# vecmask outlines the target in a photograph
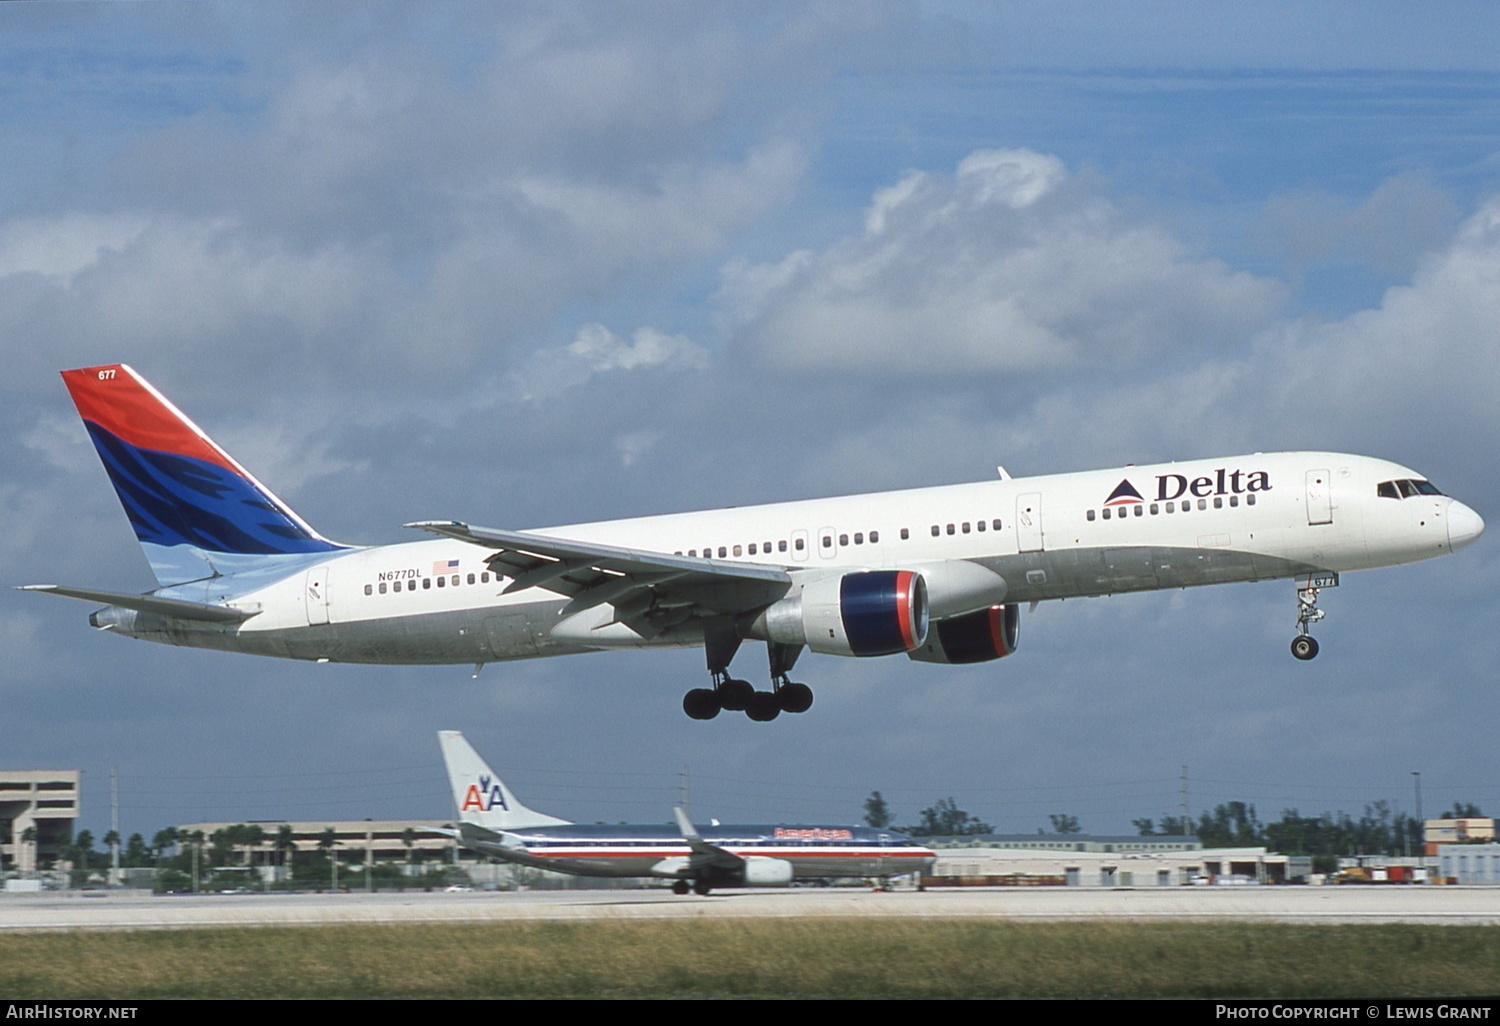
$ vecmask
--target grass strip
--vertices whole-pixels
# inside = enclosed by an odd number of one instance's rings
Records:
[[[1500,926],[1314,925],[1251,923],[1010,923],[1002,921],[774,920],[360,925],[0,935],[0,994],[12,999],[321,998],[1294,998],[1479,996],[1500,994]]]

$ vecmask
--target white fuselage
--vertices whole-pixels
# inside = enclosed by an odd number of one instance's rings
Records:
[[[571,525],[532,532],[582,542],[783,568],[797,581],[865,569],[919,570],[927,580],[935,620],[992,605],[1360,570],[1412,562],[1447,553],[1477,538],[1483,521],[1463,504],[1440,494],[1381,495],[1381,483],[1421,480],[1421,475],[1388,461],[1336,453],[1291,452],[1052,475]],[[567,597],[541,586],[504,593],[508,580],[489,570],[484,546],[441,538],[311,556],[271,581],[237,573],[163,591],[162,596],[235,606],[257,614],[234,626],[187,623],[143,612],[113,624],[122,633],[172,643],[299,658],[372,663],[476,663],[627,646],[700,645],[703,630],[692,621],[660,636],[642,637],[612,619],[609,605],[564,618]],[[767,605],[787,593],[768,583]]]

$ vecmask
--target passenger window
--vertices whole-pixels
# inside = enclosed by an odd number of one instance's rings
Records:
[[[422,586],[424,590],[430,590],[432,586],[432,579],[428,578],[422,578]]]
[[[800,538],[795,539],[795,547],[796,551],[803,551],[805,548],[805,543],[804,539],[799,537]]]
[[[864,540],[863,532],[856,532],[853,537],[854,537],[854,545],[862,545]]]
[[[1002,530],[1002,523],[1001,519],[997,518],[992,521],[992,526],[993,530],[998,531]]]
[[[738,544],[733,546],[732,553],[734,557],[738,557],[742,555],[742,546]]]
[[[947,535],[951,536],[955,534],[955,524],[951,523],[946,525],[946,531]]]
[[[1252,506],[1256,504],[1257,499],[1255,493],[1251,493],[1246,496],[1246,504]]]
[[[1197,501],[1197,507],[1200,511],[1202,510],[1206,510],[1207,506],[1206,499],[1200,497]]]
[[[373,594],[373,586],[367,583],[364,587],[364,594],[368,596]]]
[[[1223,497],[1216,496],[1213,501],[1214,509],[1223,509]]]
[[[727,550],[725,546],[718,546],[718,557],[722,559],[726,558]]]
[[[1107,507],[1102,510],[1103,519],[1107,520],[1111,519],[1111,509]]]
[[[750,543],[748,547],[748,555],[757,555],[757,543]]]
[[[467,584],[472,585],[476,583],[476,578],[475,574],[471,572],[467,576]]]
[[[849,542],[849,536],[846,534],[839,534],[839,544],[842,548],[848,546]]]
[[[869,535],[869,540],[871,544],[875,544],[879,542],[879,535],[878,531],[871,531]]]
[[[1136,505],[1133,507],[1134,515],[1139,517],[1144,515],[1144,508],[1140,505]]]
[[[823,547],[828,548],[832,547],[833,539],[831,535],[824,535],[821,540]]]
[[[939,537],[941,532],[939,525],[932,525],[931,529],[931,533],[933,537]]]
[[[787,543],[784,539],[778,542],[778,552],[786,553],[787,549]],[[802,548],[799,542],[798,549]]]
[[[1091,522],[1096,519],[1095,512],[1092,508],[1086,511],[1086,520]]]
[[[1159,514],[1159,508],[1156,503],[1152,503],[1149,508],[1150,514],[1154,516]]]
[[[386,594],[388,589],[387,590],[387,585],[385,582],[381,582],[378,589],[380,594]]]
[[[446,585],[446,578],[442,577],[436,578],[437,585],[440,589]]]
[[[1232,507],[1237,507],[1239,504],[1239,496],[1235,495],[1231,495],[1229,498],[1229,505]]]
[[[970,522],[962,522],[961,529],[962,533],[966,534],[970,533]]]
[[[909,529],[903,527],[900,531],[900,540],[909,540]]]
[[[981,532],[985,532],[986,528],[985,522],[981,520],[976,523],[976,527],[977,531]]]
[[[486,584],[490,582],[490,576],[489,572],[481,572],[481,583]]]
[[[1170,514],[1176,512],[1175,503],[1174,501],[1168,501],[1165,506],[1166,513]]]

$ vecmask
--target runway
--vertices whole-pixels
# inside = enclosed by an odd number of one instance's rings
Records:
[[[677,896],[663,890],[616,890],[447,893],[235,894],[155,896],[138,892],[0,895],[0,932],[37,932],[330,925],[340,923],[426,923],[734,918],[988,918],[1019,921],[1112,920],[1253,920],[1308,923],[1359,923],[1500,924],[1500,888],[1403,886],[1282,887],[1245,886],[1112,890],[1089,888],[1011,888],[878,892],[838,888],[716,892],[708,896]]]

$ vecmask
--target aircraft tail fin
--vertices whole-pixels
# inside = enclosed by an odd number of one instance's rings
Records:
[[[521,804],[488,765],[458,731],[439,731],[439,739],[453,794],[454,802],[461,822],[474,824],[496,832],[548,825],[567,825],[569,821],[537,813]]]
[[[230,572],[270,559],[336,551],[346,547],[323,538],[128,365],[119,364],[62,371],[62,376],[159,583],[165,586]]]

